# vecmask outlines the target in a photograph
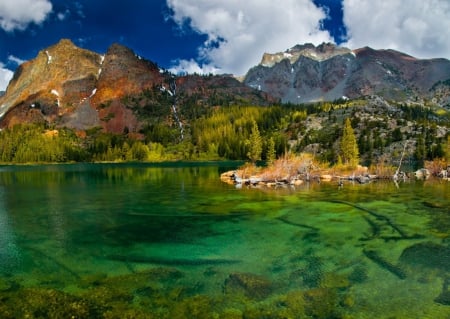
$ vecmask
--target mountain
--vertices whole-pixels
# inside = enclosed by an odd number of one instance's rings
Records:
[[[356,98],[363,96],[377,95],[390,100],[399,101],[433,99],[440,105],[448,105],[450,101],[450,61],[445,59],[435,59],[421,60],[394,50],[376,50],[366,47],[355,50],[339,47],[329,43],[324,43],[316,47],[312,44],[298,45],[284,52],[272,54],[265,53],[260,64],[250,69],[244,79],[244,83],[254,88],[265,92],[285,102],[298,103],[317,101],[332,101],[343,97]]]
[[[100,127],[106,132],[121,133],[125,131],[138,132],[144,127],[149,125],[149,118],[141,115],[154,115],[153,109],[158,109],[161,117],[154,120],[171,117],[171,113],[176,112],[171,106],[174,102],[173,95],[176,93],[176,103],[179,108],[187,107],[191,100],[206,106],[216,103],[248,103],[264,105],[276,101],[267,94],[251,88],[238,81],[229,75],[211,76],[204,77],[193,75],[188,75],[174,79],[172,75],[160,69],[157,64],[137,56],[131,49],[114,43],[104,55],[77,47],[70,40],[64,39],[58,43],[39,52],[36,58],[22,64],[16,71],[4,95],[0,95],[0,127],[10,127],[18,123],[46,123],[81,130]],[[170,85],[176,87],[176,92],[169,90]]]
[[[298,45],[284,52],[264,55],[260,64],[249,70],[243,82],[230,75],[195,75],[176,76],[159,68],[157,64],[138,56],[130,49],[118,44],[112,44],[104,55],[77,47],[70,40],[62,40],[56,44],[39,52],[35,58],[22,64],[16,71],[4,94],[0,94],[0,130],[24,123],[37,123],[42,125],[25,125],[12,130],[5,129],[0,136],[0,161],[19,163],[41,161],[96,161],[200,159],[245,159],[250,150],[247,141],[252,135],[255,122],[268,150],[270,140],[278,156],[288,149],[297,152],[311,152],[325,162],[339,162],[339,143],[344,120],[350,117],[357,141],[361,159],[366,163],[398,159],[405,151],[408,158],[420,161],[443,157],[448,146],[450,93],[450,61],[443,59],[421,60],[393,50],[375,50],[366,47],[354,51],[330,44],[315,46],[311,44]],[[339,99],[334,103],[310,103],[303,105],[280,105],[279,100],[295,103]],[[343,97],[356,98],[350,101]]]
[[[66,127],[81,131],[100,127],[104,132],[119,133],[127,132],[140,133],[161,125],[173,127],[187,125],[194,119],[208,112],[208,108],[220,105],[270,105],[280,101],[298,103],[317,101],[331,101],[344,97],[353,98],[376,95],[388,100],[401,101],[430,102],[443,106],[450,106],[450,61],[445,59],[421,60],[393,50],[375,50],[367,47],[356,50],[352,50],[325,43],[316,47],[311,44],[297,45],[287,51],[274,54],[264,54],[261,63],[249,70],[242,83],[231,75],[188,75],[176,77],[158,67],[156,63],[141,58],[130,49],[114,43],[104,55],[77,47],[69,40],[63,39],[58,43],[39,52],[35,58],[22,64],[16,71],[5,93],[0,96],[0,128],[13,126],[18,123],[44,123],[59,127]]]

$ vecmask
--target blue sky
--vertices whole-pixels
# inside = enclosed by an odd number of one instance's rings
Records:
[[[155,62],[162,67],[173,71],[229,73],[241,75],[259,62],[264,52],[281,52],[295,45],[309,42],[317,45],[323,42],[332,42],[354,49],[368,45],[376,49],[391,48],[422,58],[439,57],[450,58],[450,0],[244,0],[90,0],[0,0],[0,91],[5,88],[14,71],[21,62],[34,58],[40,50],[56,43],[62,38],[69,38],[77,45],[103,54],[112,43],[117,42],[132,48],[137,54]]]

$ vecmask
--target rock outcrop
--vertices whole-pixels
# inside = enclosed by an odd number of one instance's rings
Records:
[[[76,107],[83,98],[87,98],[95,88],[102,57],[96,53],[76,47],[70,40],[63,39],[57,44],[39,52],[35,59],[25,62],[18,68],[5,93],[0,99],[0,114],[3,118],[2,126],[10,126],[22,122],[53,120]]]

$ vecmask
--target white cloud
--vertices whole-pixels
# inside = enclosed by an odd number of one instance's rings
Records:
[[[188,67],[202,69],[206,67],[210,70],[220,68],[220,72],[242,75],[251,67],[259,63],[264,52],[278,52],[306,42],[317,44],[324,42],[333,42],[328,32],[320,30],[320,21],[326,17],[324,11],[316,7],[311,0],[285,0],[281,1],[265,0],[226,0],[167,0],[167,4],[173,11],[173,20],[182,27],[187,25],[199,33],[208,35],[207,41],[199,49],[199,59],[205,62],[201,67],[193,61],[180,61],[178,68]]]
[[[16,29],[23,30],[31,23],[39,24],[44,21],[52,10],[52,3],[48,0],[0,0],[0,27],[7,31],[12,31]]]
[[[5,91],[7,86],[9,82],[12,78],[13,77],[13,73],[11,70],[4,68],[4,65],[0,63],[0,91]]]
[[[66,9],[64,12],[60,12],[56,15],[58,20],[61,21],[63,21],[67,19],[67,17],[69,17],[71,13],[70,10]]]
[[[23,60],[15,56],[11,55],[8,56],[8,61],[12,62],[18,65],[20,65],[26,61],[24,60]]]
[[[348,43],[344,44],[354,49],[365,46],[370,46],[376,49],[395,49],[420,58],[441,57],[450,58],[450,2],[446,0],[376,0],[343,0],[344,22],[347,28]]]
[[[176,61],[177,65],[171,68],[170,69],[169,71],[175,74],[186,73],[191,74],[195,73],[200,74],[213,74],[218,73],[219,69],[210,64],[201,65],[194,60],[195,59],[191,59],[189,60],[182,60]]]

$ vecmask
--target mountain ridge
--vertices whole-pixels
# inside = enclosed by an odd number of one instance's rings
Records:
[[[312,44],[298,45],[285,51],[272,54],[265,53],[259,65],[255,66],[248,71],[244,78],[244,83],[252,87],[266,92],[270,94],[284,102],[299,103],[323,101],[330,101],[344,97],[355,98],[371,95],[379,95],[390,100],[403,101],[433,98],[433,86],[450,79],[450,61],[442,58],[428,59],[419,59],[398,51],[390,49],[376,50],[369,47],[365,47],[354,50],[339,47],[329,43],[324,43],[316,47]],[[445,105],[450,103],[450,92],[446,92],[439,103]]]
[[[272,54],[264,53],[260,63],[249,70],[241,83],[231,75],[215,75],[207,76],[191,75],[175,76],[159,68],[156,63],[139,57],[131,49],[118,44],[112,44],[104,55],[78,47],[67,39],[61,39],[58,43],[40,51],[35,58],[24,63],[17,69],[5,92],[0,98],[0,127],[10,127],[23,122],[51,123],[79,130],[100,127],[107,132],[120,133],[124,131],[139,132],[145,126],[138,114],[151,114],[145,108],[164,108],[176,112],[171,106],[151,105],[166,98],[165,104],[176,103],[182,108],[193,104],[207,106],[237,104],[269,105],[280,102],[296,104],[376,95],[392,101],[424,103],[429,100],[439,106],[450,107],[450,61],[442,58],[422,60],[392,49],[378,50],[367,47],[352,50],[327,43],[316,46],[309,43],[295,46],[285,51]],[[170,103],[167,89],[175,84],[177,96]],[[147,91],[153,91],[152,98],[146,98],[141,95]]]
[[[94,127],[99,127],[108,132],[121,133],[125,130],[138,131],[145,125],[140,120],[134,104],[142,102],[141,96],[146,90],[159,92],[160,97],[166,93],[159,90],[163,87],[168,87],[170,82],[175,81],[178,85],[178,97],[181,103],[195,94],[201,100],[209,99],[211,95],[227,96],[230,100],[243,98],[251,103],[264,105],[274,101],[267,94],[251,89],[230,76],[216,76],[216,79],[203,79],[193,75],[175,77],[157,66],[157,64],[136,55],[131,49],[119,44],[112,44],[104,55],[77,47],[69,40],[63,39],[58,43],[40,51],[35,58],[24,63],[17,69],[4,95],[0,96],[0,127],[10,127],[23,122],[35,122],[50,123],[79,130],[84,130]],[[144,103],[158,103],[148,100]],[[129,97],[124,103],[125,97]]]
[[[265,139],[264,148],[269,148],[269,141],[273,141],[277,156],[288,150],[313,153],[324,161],[332,163],[338,161],[339,139],[344,119],[350,118],[358,139],[361,157],[367,163],[380,160],[398,159],[398,153],[408,145],[408,156],[419,161],[443,156],[449,134],[450,88],[449,61],[445,59],[420,60],[395,50],[377,50],[367,47],[351,50],[326,44],[316,47],[311,44],[300,45],[274,56],[264,55],[260,65],[250,69],[243,84],[231,75],[202,75],[196,74],[177,76],[159,68],[157,64],[138,56],[131,49],[118,44],[112,44],[104,55],[76,47],[70,40],[62,40],[56,44],[39,52],[35,58],[22,64],[17,70],[4,95],[0,97],[0,130],[5,129],[0,136],[4,141],[0,146],[0,154],[4,162],[87,160],[93,161],[184,159],[245,159],[249,149],[248,140],[255,124]],[[16,124],[33,124],[14,128]],[[40,157],[45,149],[47,155]]]
[[[294,64],[301,56],[305,56],[318,61],[323,61],[333,57],[334,56],[343,54],[352,53],[352,50],[342,47],[336,46],[330,43],[323,43],[317,46],[317,47],[310,43],[307,43],[302,45],[298,44],[284,52],[280,52],[272,54],[270,53],[264,53],[260,64],[267,67],[271,67],[275,64],[285,59],[289,60],[291,64]]]

